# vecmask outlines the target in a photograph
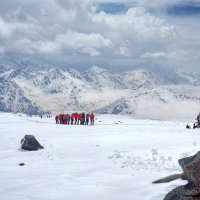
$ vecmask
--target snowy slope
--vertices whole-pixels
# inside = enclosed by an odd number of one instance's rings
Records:
[[[192,117],[199,111],[200,95],[200,75],[196,74],[178,72],[168,68],[153,67],[136,69],[131,71],[117,74],[113,74],[106,70],[95,66],[88,70],[81,72],[74,69],[66,70],[55,68],[37,71],[32,69],[14,69],[4,70],[0,72],[0,110],[5,111],[21,112],[31,114],[39,114],[44,112],[57,113],[62,112],[85,111],[94,111],[99,113],[122,114],[134,116],[135,118],[164,119],[188,119]]]
[[[98,116],[94,126],[74,126],[56,125],[53,118],[49,119],[36,117],[27,117],[23,115],[16,115],[1,113],[0,118],[0,192],[2,200],[87,200],[108,200],[112,199],[119,200],[162,200],[167,192],[185,182],[180,180],[167,184],[153,185],[151,182],[165,176],[175,173],[181,172],[177,159],[195,154],[200,148],[200,139],[199,130],[185,130],[185,122],[173,122],[142,120],[134,120],[125,116],[107,115]],[[36,152],[30,152],[19,150],[19,143],[25,134],[34,134],[39,141],[45,148]],[[25,166],[22,167],[17,164],[24,162]]]

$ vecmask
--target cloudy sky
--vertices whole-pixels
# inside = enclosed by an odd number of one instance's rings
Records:
[[[165,66],[179,67],[187,70],[200,71],[200,0],[194,0],[113,0],[27,0],[7,0],[1,2],[0,11],[0,59],[4,58],[8,59],[14,56],[20,58],[30,58],[34,60],[47,62],[64,66],[75,67],[82,69],[95,65],[113,70],[126,70],[142,64],[155,63]]]

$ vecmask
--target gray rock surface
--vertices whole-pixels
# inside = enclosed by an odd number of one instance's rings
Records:
[[[176,188],[170,192],[165,196],[164,200],[200,200],[200,152],[199,152],[193,156],[188,157],[181,159],[178,161],[183,170],[184,178],[188,180],[188,184],[181,186],[180,186]]]
[[[32,151],[36,151],[40,149],[43,149],[44,147],[40,145],[40,144],[33,135],[25,135],[23,139],[21,141],[21,148],[25,150]]]
[[[167,183],[178,179],[187,180],[188,180],[188,177],[183,173],[179,174],[174,174],[160,179],[153,182],[153,184]]]
[[[167,183],[178,179],[182,178],[182,174],[173,174],[175,175],[171,175],[166,177],[153,182],[154,184]]]
[[[24,163],[20,163],[19,166],[24,166],[25,164]]]

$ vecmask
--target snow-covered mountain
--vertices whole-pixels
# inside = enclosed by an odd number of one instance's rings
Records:
[[[103,113],[124,114],[133,116],[137,118],[163,119],[186,118],[194,117],[194,115],[200,111],[200,75],[197,74],[177,72],[170,68],[154,67],[145,67],[122,73],[113,74],[104,69],[95,66],[85,72],[80,72],[74,69],[64,70],[56,68],[41,70],[34,70],[30,68],[26,69],[13,68],[1,70],[0,73],[0,111],[6,111],[21,112],[29,114],[52,113],[79,111],[94,111],[97,113]]]

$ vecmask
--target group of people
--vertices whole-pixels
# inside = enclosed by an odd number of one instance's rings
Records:
[[[196,121],[197,119],[197,122],[193,124],[193,128],[200,128],[200,112],[197,116]]]
[[[56,123],[56,124],[77,125],[94,125],[94,121],[95,117],[93,113],[88,114],[90,113],[85,114],[83,111],[83,113],[79,113],[65,114],[59,114],[55,117]]]
[[[196,121],[193,125],[193,129],[198,128],[200,128],[200,113],[199,113],[196,118]],[[190,125],[187,124],[186,127],[188,129],[192,128],[190,126]]]
[[[200,127],[200,112],[197,116],[196,121],[197,119],[197,123]]]

